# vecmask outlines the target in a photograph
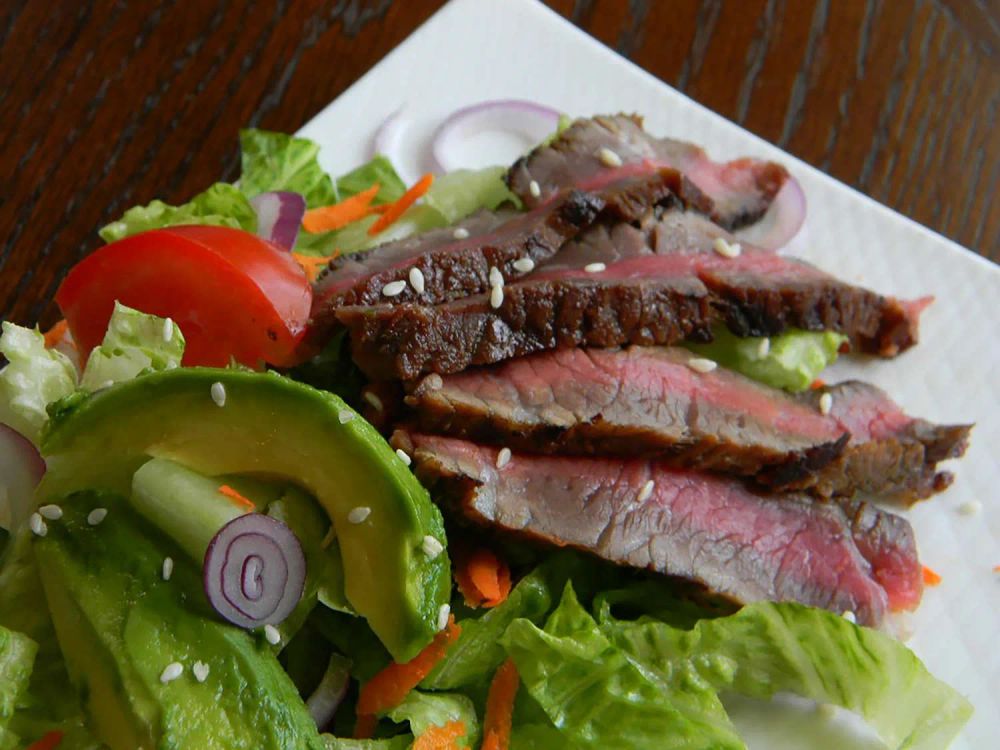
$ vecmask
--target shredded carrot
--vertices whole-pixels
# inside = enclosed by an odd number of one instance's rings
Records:
[[[432,726],[416,738],[415,742],[411,745],[412,750],[460,750],[458,740],[466,735],[467,731],[464,722],[458,721],[451,721],[442,726]]]
[[[388,206],[382,214],[368,230],[368,235],[374,235],[383,231],[397,220],[417,200],[427,192],[434,180],[433,174],[428,173],[422,177],[396,201]]]
[[[373,714],[357,714],[353,738],[355,739],[369,739],[373,737],[377,722],[377,717]]]
[[[507,750],[509,746],[515,698],[519,687],[519,677],[515,664],[511,659],[507,659],[495,673],[488,692],[483,728],[485,738],[481,750]]]
[[[314,233],[335,230],[360,219],[368,215],[370,207],[381,186],[377,183],[367,189],[335,204],[310,210],[305,213],[302,220],[302,227],[308,231]]]
[[[245,508],[251,512],[256,510],[256,505],[250,500],[228,485],[224,484],[218,487],[218,492],[234,501],[236,504]]]
[[[46,348],[52,348],[63,339],[68,329],[68,324],[65,319],[61,319],[50,328],[44,335],[44,343]]]
[[[1000,565],[997,565],[993,567],[993,572],[996,573],[1000,573]]]
[[[826,384],[824,380],[817,378],[810,385],[810,389],[817,390],[823,388]]]
[[[510,593],[511,579],[508,566],[489,549],[482,548],[477,550],[465,560],[460,552],[456,552],[456,564],[453,569],[459,589],[469,606],[476,607],[493,607],[504,601]]]
[[[461,628],[455,623],[454,616],[450,616],[446,628],[437,634],[431,643],[410,661],[402,664],[392,663],[370,679],[360,690],[357,706],[358,714],[379,714],[400,704],[411,690],[423,679],[446,654],[451,644],[455,642],[460,634]]]
[[[936,586],[941,583],[942,577],[932,569],[926,566],[923,566],[923,581],[926,586]]]
[[[295,260],[302,267],[310,281],[314,281],[322,269],[341,254],[338,249],[334,253],[328,256],[312,256],[293,252],[292,255]]]
[[[41,738],[34,743],[28,746],[27,750],[53,750],[60,745],[64,735],[63,731],[54,730],[47,733]]]

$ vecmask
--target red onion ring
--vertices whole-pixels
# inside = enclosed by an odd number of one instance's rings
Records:
[[[28,519],[33,502],[33,494],[46,469],[45,463],[34,444],[20,433],[4,423],[0,423],[0,487],[4,494],[0,498],[0,526],[12,530]]]
[[[388,115],[379,126],[374,135],[372,145],[372,156],[380,154],[386,156],[395,166],[399,140],[408,123],[402,116],[406,105],[403,105]]]
[[[257,234],[262,238],[282,248],[290,250],[294,247],[306,209],[306,202],[301,194],[288,191],[272,191],[258,194],[249,200],[257,214]]]
[[[507,99],[482,102],[457,110],[448,117],[435,133],[432,144],[432,151],[434,166],[438,172],[448,172],[465,166],[452,153],[455,143],[482,132],[497,131],[520,134],[525,142],[525,150],[536,145],[555,130],[559,122],[560,112],[551,108],[531,101]]]
[[[800,183],[793,177],[789,176],[776,195],[766,213],[758,222],[735,233],[736,238],[766,250],[777,250],[788,244],[800,230],[806,218],[806,198]]]
[[[210,603],[222,618],[243,628],[252,629],[266,624],[277,625],[291,613],[302,596],[306,573],[306,563],[299,540],[284,523],[263,514],[251,513],[236,518],[222,527],[209,544],[203,564],[203,584]]]
[[[322,731],[332,720],[336,712],[347,693],[350,681],[349,668],[349,662],[345,659],[334,654],[330,659],[328,666],[319,684],[306,701],[307,709],[314,720],[318,729]]]

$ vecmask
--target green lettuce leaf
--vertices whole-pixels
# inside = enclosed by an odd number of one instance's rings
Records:
[[[972,706],[953,689],[933,677],[910,650],[888,635],[852,624],[830,612],[791,603],[758,603],[745,607],[733,616],[701,621],[687,632],[650,620],[627,623],[615,621],[605,610],[600,616],[602,633],[631,658],[664,675],[686,674],[719,690],[731,690],[756,698],[768,698],[780,691],[840,706],[863,716],[890,749],[933,750],[946,747],[972,714]]]
[[[492,210],[504,203],[510,203],[516,207],[520,207],[520,201],[509,189],[504,180],[506,167],[498,166],[475,170],[461,169],[437,177],[424,198],[425,203],[439,212],[448,224],[456,222],[480,209],[484,208]]]
[[[26,636],[6,628],[0,627],[0,732],[4,731],[16,709],[22,705],[23,697],[27,690],[38,648],[37,644]]]
[[[364,191],[377,183],[380,187],[373,202],[377,204],[388,203],[398,200],[406,192],[406,186],[387,157],[379,154],[368,162],[337,178],[336,187],[341,200]]]
[[[329,205],[347,196],[339,196],[332,179],[318,164],[319,145],[309,139],[258,129],[240,130],[241,163],[240,190],[249,198],[263,192],[278,191],[287,191],[299,193],[304,196],[308,209]]]
[[[159,200],[154,200],[146,206],[137,206],[130,209],[118,220],[103,227],[99,232],[102,239],[110,243],[143,231],[173,226],[190,224],[227,226],[252,232],[256,230],[257,222],[256,213],[245,194],[233,185],[221,182],[213,185],[184,204],[177,206],[172,206]]]
[[[373,739],[363,740],[338,737],[328,734],[322,734],[321,738],[325,744],[326,750],[408,750],[414,738],[408,734],[385,739]]]
[[[434,726],[442,726],[453,721],[460,721],[465,725],[466,734],[459,742],[460,746],[476,748],[479,734],[479,726],[475,708],[472,701],[466,696],[456,693],[430,693],[417,690],[412,690],[401,704],[387,712],[388,717],[397,723],[408,722],[413,736],[418,737]]]

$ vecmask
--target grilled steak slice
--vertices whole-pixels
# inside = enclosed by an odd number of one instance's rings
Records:
[[[941,427],[908,417],[880,389],[861,383],[845,383],[827,389],[837,406],[825,417],[817,406],[822,391],[794,396],[723,369],[701,374],[687,365],[696,356],[683,349],[635,346],[627,350],[573,349],[544,353],[447,376],[429,375],[413,386],[406,400],[420,429],[534,453],[587,454],[655,457],[674,467],[733,474],[752,478],[775,489],[809,489],[821,495],[850,495],[859,490],[907,502],[926,497],[948,485],[951,475],[935,471],[936,462],[963,452],[968,427]]]
[[[699,146],[667,138],[655,138],[644,131],[641,117],[618,115],[578,119],[554,141],[538,148],[516,162],[508,172],[507,181],[512,190],[530,207],[540,204],[561,190],[570,187],[589,187],[622,174],[635,174],[666,166],[679,170],[713,201],[711,219],[727,229],[735,229],[755,222],[763,216],[775,195],[788,177],[787,171],[777,163],[746,159],[722,163],[713,162]],[[536,198],[530,186],[536,182],[541,192]],[[623,163],[612,167],[615,157]]]
[[[553,543],[584,549],[610,561],[691,579],[741,602],[791,600],[840,612],[852,610],[863,624],[879,625],[888,609],[913,608],[921,597],[921,572],[910,527],[904,520],[861,505],[850,505],[850,517],[841,505],[796,494],[778,500],[754,493],[737,480],[673,470],[660,463],[639,459],[625,460],[517,455],[498,470],[498,450],[457,439],[396,431],[392,442],[412,455],[419,478],[457,506],[469,519]]]

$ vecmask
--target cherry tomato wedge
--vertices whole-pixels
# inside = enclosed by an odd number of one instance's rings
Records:
[[[182,364],[220,366],[228,364],[231,358],[256,368],[262,361],[279,367],[295,364],[294,351],[306,328],[312,297],[310,283],[292,255],[247,232],[233,228],[210,226],[180,226],[140,233],[98,249],[73,267],[57,292],[56,300],[84,357],[102,341],[116,300],[140,311],[175,320],[187,340]]]

